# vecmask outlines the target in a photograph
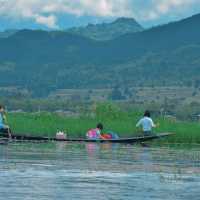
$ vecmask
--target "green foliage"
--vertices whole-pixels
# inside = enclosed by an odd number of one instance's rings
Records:
[[[101,120],[100,121],[104,119],[113,119],[111,120],[119,119],[122,113],[119,108],[119,107],[111,103],[99,103],[98,105],[97,103],[96,110],[96,115],[97,119]]]
[[[160,127],[156,130],[159,131],[157,132],[164,131],[175,133],[175,135],[165,140],[164,142],[173,143],[185,143],[189,144],[196,143],[200,143],[200,134],[199,136],[200,123],[198,122],[186,122],[180,121],[182,122],[177,121],[161,120],[158,122],[160,123]]]
[[[30,135],[49,136],[53,137],[58,130],[65,131],[68,135],[68,137],[85,137],[85,133],[90,129],[95,128],[100,119],[103,124],[104,124],[105,130],[111,130],[117,132],[122,137],[129,137],[141,134],[140,130],[136,129],[135,125],[142,115],[139,113],[123,113],[114,107],[113,107],[108,104],[106,105],[99,105],[97,109],[99,113],[97,117],[93,118],[87,116],[75,118],[71,117],[64,117],[49,113],[43,113],[33,114],[29,113],[21,114],[8,114],[8,121],[12,129],[16,133]],[[200,123],[195,122],[181,122],[168,119],[161,118],[157,118],[153,120],[160,126],[154,130],[157,132],[171,132],[176,134],[171,137],[164,139],[163,142],[172,143],[200,143],[200,136],[199,132],[200,128]]]
[[[140,85],[147,86],[164,86],[189,84],[197,80],[193,85],[197,88],[200,74],[199,65],[200,67],[200,30],[199,26],[200,14],[178,22],[156,27],[136,33],[130,34],[126,34],[115,39],[107,41],[95,41],[85,37],[70,33],[58,31],[51,32],[36,30],[21,30],[7,38],[0,38],[0,86],[16,86],[28,89],[30,94],[35,97],[45,97],[52,91],[63,88],[114,88],[116,84],[123,88]]]

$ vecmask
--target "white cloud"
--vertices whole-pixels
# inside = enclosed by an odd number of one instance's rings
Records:
[[[158,0],[160,1],[155,1],[157,4],[157,6],[155,7],[157,11],[158,12],[162,14],[162,13],[164,14],[170,11],[170,9],[171,9],[188,6],[192,5],[195,1],[196,3],[196,0]]]
[[[51,28],[56,28],[57,26],[56,22],[57,20],[56,16],[59,14],[70,14],[78,16],[89,15],[89,16],[108,17],[132,16],[132,13],[130,4],[130,0],[71,0],[0,0],[0,16],[4,16],[15,19],[32,19],[37,23],[45,25]]]
[[[50,28],[59,28],[57,23],[59,14],[65,15],[66,14],[71,14],[77,16],[86,16],[84,15],[99,17],[119,17],[123,16],[130,17],[135,17],[140,20],[145,21],[157,20],[162,16],[175,13],[178,11],[190,8],[195,5],[200,5],[200,0],[0,0],[0,17],[2,16],[18,20],[34,20],[36,23],[44,25]]]
[[[56,18],[54,15],[46,16],[48,17],[37,15],[35,17],[35,21],[40,24],[48,26],[50,28],[58,28],[58,26],[56,24],[57,19]]]
[[[143,20],[154,20],[162,16],[170,13],[170,14],[179,12],[180,10],[183,12],[187,9],[191,9],[191,7],[195,5],[195,4],[200,5],[200,1],[198,0],[152,0],[152,4],[151,5],[147,11],[148,12],[141,13]]]
[[[57,28],[56,22],[57,20],[55,15],[50,13],[45,14],[41,12],[42,9],[45,4],[44,5],[45,0],[41,1],[42,0],[0,0],[0,16],[2,16],[10,18],[16,20],[30,19],[35,21],[36,23],[44,25],[50,28]]]

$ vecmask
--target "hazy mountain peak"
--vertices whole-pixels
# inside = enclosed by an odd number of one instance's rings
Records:
[[[89,24],[85,27],[72,28],[66,31],[83,36],[93,39],[98,40],[110,40],[118,37],[125,34],[129,33],[133,33],[138,32],[144,30],[142,26],[133,18],[129,18],[121,17],[110,23],[93,24]]]
[[[139,23],[133,18],[123,17],[119,17],[121,18],[117,18],[113,23],[135,23],[139,25]],[[140,24],[140,26],[141,26],[141,25]]]

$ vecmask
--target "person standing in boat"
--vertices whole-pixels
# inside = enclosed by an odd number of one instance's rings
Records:
[[[4,133],[8,134],[8,137],[11,138],[12,138],[11,131],[9,126],[5,124],[6,118],[4,107],[1,105],[0,106],[0,133]]]
[[[137,129],[138,127],[142,127],[143,132],[145,136],[147,136],[151,134],[152,134],[152,128],[155,128],[156,126],[151,118],[151,115],[149,111],[147,111],[149,110],[145,111],[143,118],[139,120],[137,124],[136,125]]]

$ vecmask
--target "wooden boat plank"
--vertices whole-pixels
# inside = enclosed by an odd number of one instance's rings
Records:
[[[74,138],[60,139],[45,137],[33,136],[14,134],[12,135],[12,139],[16,140],[27,141],[49,141],[66,142],[95,142],[100,143],[104,142],[117,143],[133,143],[149,141],[156,139],[157,139],[161,138],[166,137],[174,134],[171,133],[161,133],[157,135],[141,136],[128,138],[112,139],[105,140],[99,139],[86,139],[80,138],[78,139]],[[6,137],[8,137],[7,134],[1,134],[1,136]]]

